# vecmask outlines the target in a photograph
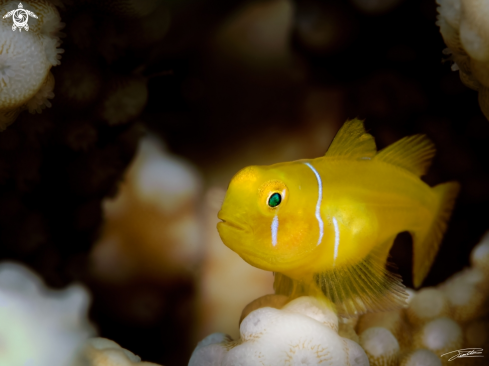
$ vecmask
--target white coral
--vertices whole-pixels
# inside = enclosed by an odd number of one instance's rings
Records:
[[[186,161],[175,156],[169,156],[159,142],[153,138],[146,138],[141,142],[138,154],[138,159],[135,164],[138,173],[134,175],[135,188],[135,192],[139,201],[155,206],[164,213],[170,215],[174,214],[182,204],[194,200],[199,190],[199,183],[197,175],[193,167],[189,165]]]
[[[15,120],[19,112],[27,106],[31,112],[39,111],[46,106],[50,106],[49,99],[53,98],[54,79],[49,74],[50,68],[60,63],[60,54],[64,51],[59,48],[60,42],[58,35],[59,30],[64,26],[56,9],[51,3],[41,0],[29,0],[23,2],[24,8],[37,15],[39,19],[29,17],[29,31],[12,31],[13,17],[2,18],[0,25],[0,131],[4,129]],[[4,15],[8,12],[17,8],[18,2],[6,0],[0,0],[0,15]]]
[[[435,288],[423,288],[412,299],[406,311],[408,318],[413,325],[421,325],[433,319],[449,315],[449,303],[447,298],[443,291]]]
[[[463,323],[467,322],[487,313],[487,309],[485,305],[487,294],[487,278],[483,272],[477,268],[467,268],[462,271],[457,273],[449,278],[445,283],[441,284],[440,288],[446,296],[452,309],[452,318],[457,321]]]
[[[441,355],[447,352],[450,352],[454,350],[461,349],[463,345],[463,333],[461,328],[454,320],[443,317],[442,318],[438,318],[426,324],[414,334],[414,344],[416,348],[422,348],[430,350],[436,354]]]
[[[440,358],[434,353],[428,350],[424,349],[417,349],[419,350],[412,351],[405,355],[401,361],[399,366],[441,366],[442,364]]]
[[[0,266],[0,365],[17,366],[24,366],[30,364],[40,366],[66,366],[70,361],[75,351],[86,338],[93,333],[93,329],[88,322],[87,315],[89,296],[81,286],[74,285],[64,291],[52,291],[46,288],[38,277],[26,268],[14,263],[4,262]]]
[[[141,140],[136,156],[129,168],[116,198],[106,200],[103,204],[106,220],[103,232],[91,255],[93,274],[106,280],[119,280],[133,276],[148,276],[168,280],[175,277],[193,279],[193,268],[201,256],[200,242],[202,235],[196,204],[198,200],[201,187],[200,176],[193,166],[177,156],[170,154],[156,137],[149,136]]]
[[[367,355],[371,366],[396,366],[398,362],[400,347],[398,341],[388,329],[381,327],[372,327],[363,332],[360,336],[360,343]]]
[[[472,250],[470,258],[472,267],[481,269],[484,273],[489,274],[489,231],[483,237],[478,245]]]
[[[209,337],[195,349],[188,366],[219,365],[294,365],[299,364],[320,365],[368,365],[368,360],[365,353],[358,344],[348,339],[340,337],[337,332],[338,326],[338,320],[334,312],[326,305],[311,297],[301,297],[290,302],[281,309],[266,307],[258,309],[250,313],[242,322],[240,328],[241,339],[235,342],[222,335],[212,335],[213,341]]]
[[[28,111],[33,114],[37,112],[37,113],[41,113],[43,109],[47,107],[50,108],[52,103],[48,100],[54,98],[54,94],[53,91],[55,83],[54,77],[50,71],[42,85],[38,91],[26,104]]]
[[[147,362],[141,362],[141,358],[126,349],[124,349],[117,343],[108,339],[102,338],[92,338],[87,341],[77,356],[77,359],[69,366],[159,366],[155,364]]]
[[[451,54],[451,58],[456,63],[451,67],[454,71],[459,70],[462,82],[470,88],[479,91],[479,102],[481,109],[489,120],[489,22],[487,22],[489,15],[489,3],[485,0],[437,0],[439,16],[438,24],[444,40],[448,48],[444,53]]]

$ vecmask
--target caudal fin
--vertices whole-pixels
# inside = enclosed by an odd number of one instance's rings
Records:
[[[448,182],[432,187],[439,200],[439,204],[432,223],[430,227],[426,231],[412,233],[413,239],[413,281],[415,288],[419,287],[425,278],[429,271],[437,253],[453,209],[455,201],[460,189],[459,182]]]

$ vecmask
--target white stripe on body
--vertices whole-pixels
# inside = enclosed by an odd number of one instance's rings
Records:
[[[277,243],[277,239],[278,227],[279,224],[277,215],[275,215],[272,222],[271,226],[272,244],[274,247]]]
[[[339,240],[339,230],[337,221],[335,217],[333,217],[333,221],[335,232],[335,237],[334,256],[334,264],[335,262],[338,254]]]
[[[317,179],[318,183],[318,201],[317,201],[315,214],[318,221],[319,227],[319,237],[317,245],[321,244],[323,236],[323,227],[324,225],[321,217],[320,212],[322,197],[322,182],[321,178],[319,174],[313,166],[309,163],[303,163],[306,165],[313,171]]]

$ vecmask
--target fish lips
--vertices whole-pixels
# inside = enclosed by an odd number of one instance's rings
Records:
[[[238,224],[234,221],[227,220],[220,217],[221,221],[217,225],[217,229],[223,243],[231,249],[239,254],[245,249],[243,244],[249,241],[249,236],[250,232],[249,228],[242,225]]]
[[[292,268],[299,267],[303,264],[304,257],[309,256],[309,253],[304,253],[300,255],[291,255],[291,257],[285,260],[281,260],[267,252],[261,252],[255,247],[249,244],[253,243],[252,231],[249,227],[238,224],[234,221],[227,220],[219,217],[222,221],[217,224],[217,228],[220,236],[224,244],[239,255],[248,263],[253,266],[268,271],[281,271]]]
[[[234,230],[243,231],[247,231],[244,227],[232,221],[228,221],[223,219],[221,219],[221,223],[220,221],[217,226],[219,232],[219,228],[225,226],[233,228]]]

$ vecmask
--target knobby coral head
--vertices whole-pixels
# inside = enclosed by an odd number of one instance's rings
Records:
[[[210,335],[199,344],[190,359],[189,366],[212,365],[227,366],[233,365],[252,366],[260,364],[273,365],[296,365],[294,364],[360,366],[369,364],[367,356],[363,350],[357,343],[338,335],[338,318],[330,306],[312,297],[300,297],[290,302],[281,309],[277,309],[270,307],[259,308],[245,317],[240,326],[240,340],[234,341],[229,337],[218,333]]]

